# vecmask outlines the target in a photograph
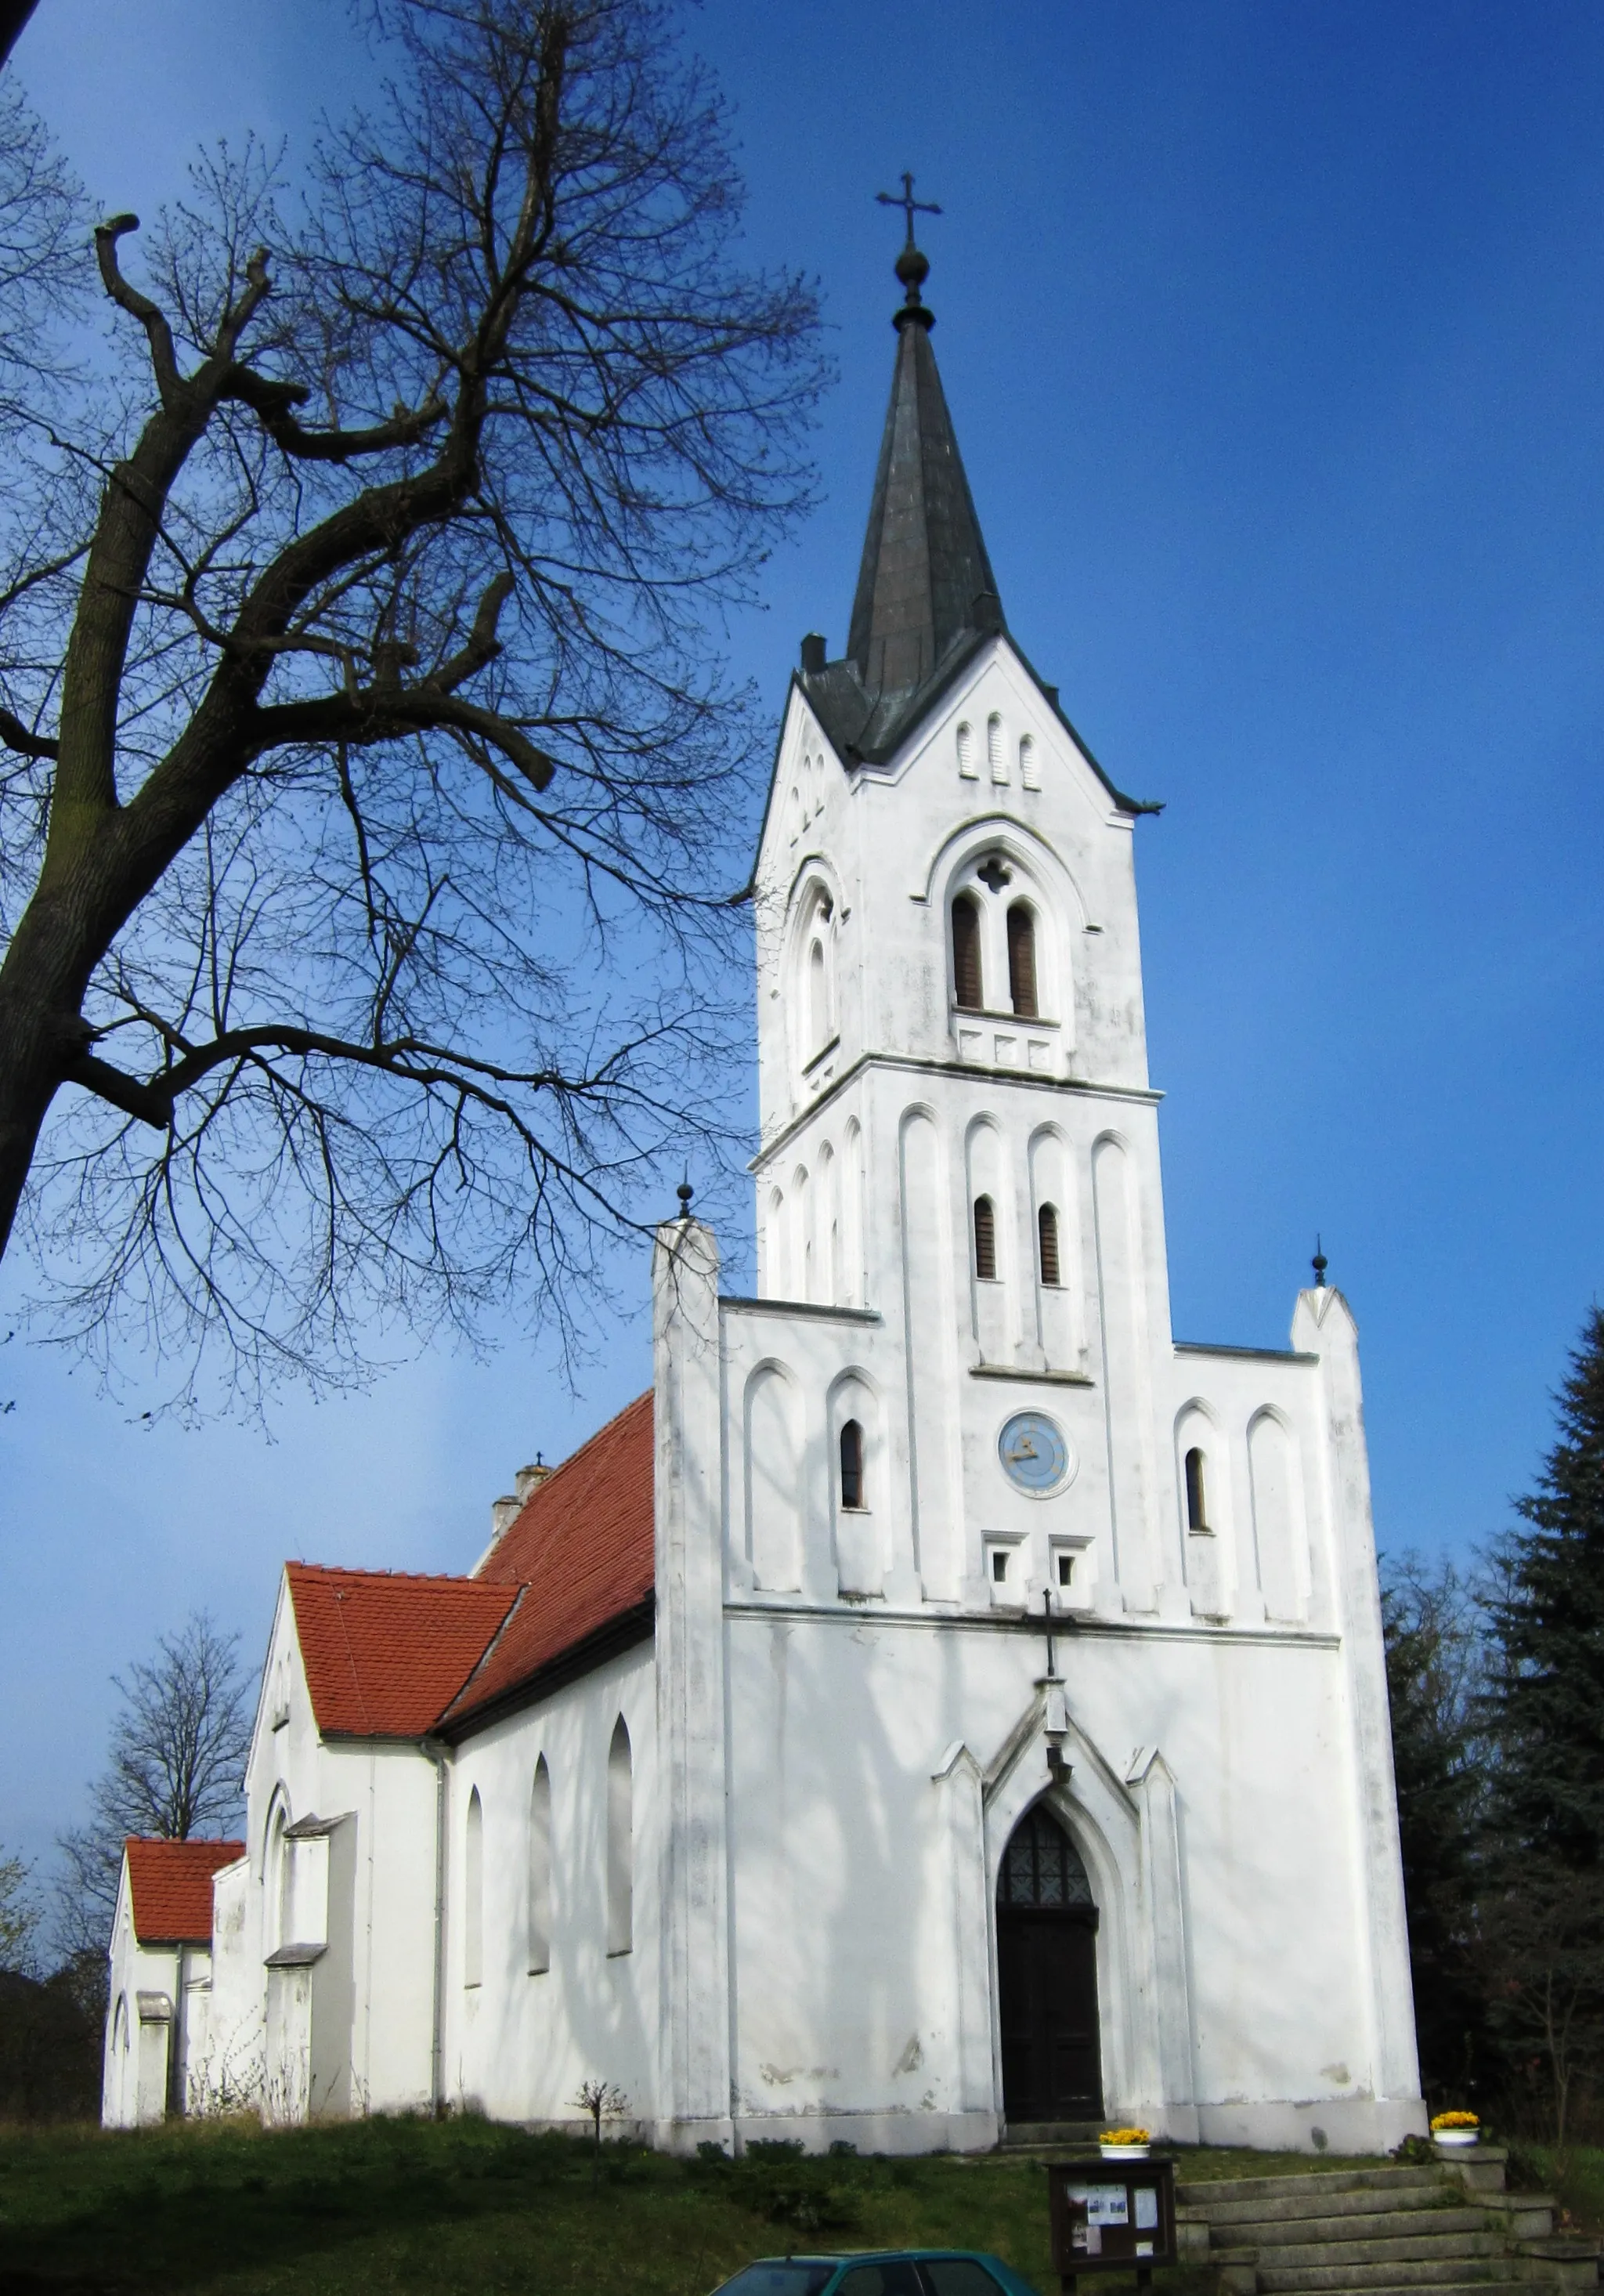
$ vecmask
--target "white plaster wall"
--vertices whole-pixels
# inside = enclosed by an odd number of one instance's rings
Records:
[[[1105,2108],[1189,2136],[1211,2114],[1225,2113],[1248,2142],[1291,2141],[1327,2107],[1368,2107],[1379,2084],[1348,1812],[1341,1658],[1330,1639],[1090,1622],[1059,1642],[1072,1728],[1069,1786],[1055,1804],[1078,1838],[1100,1900]],[[1041,1634],[1010,1622],[958,1624],[869,1610],[831,1617],[776,1603],[762,1612],[744,1603],[730,1616],[732,1923],[738,2116],[748,2138],[779,2122],[822,2144],[864,2118],[892,2149],[989,2140],[1002,2099],[988,2054],[984,2087],[964,2072],[962,1942],[954,1943],[948,1820],[937,1775],[953,1741],[968,1747],[983,1775],[996,1770],[1045,1664]],[[1158,1747],[1175,1784],[1188,2007],[1185,2079],[1164,2078],[1139,1841],[1143,1816],[1126,1778],[1139,1749]],[[988,1920],[1002,1851],[1013,1822],[1052,1783],[1038,1731],[1016,1765],[987,1783],[983,1907]],[[1373,2138],[1412,2116],[1348,2112]]]
[[[248,2095],[270,2119],[296,2118],[319,2106],[307,2084],[312,1980],[266,1969],[266,1957],[282,1944],[328,1944],[327,1846],[316,1839],[296,1843],[287,1934],[283,1934],[274,1851],[277,1824],[349,1816],[356,1826],[356,1882],[348,1947],[353,1980],[340,2034],[319,2034],[318,2057],[344,2049],[353,2111],[426,2111],[432,2099],[436,1771],[430,1759],[413,1743],[320,1738],[299,1655],[287,1584],[281,1585],[247,1768],[246,1857],[218,1878],[208,2047],[198,2072],[201,2094],[228,2104]]]
[[[473,1736],[457,1750],[448,1772],[451,1867],[446,1956],[447,2098],[506,2120],[577,2127],[585,2116],[575,2101],[582,2081],[600,2079],[626,2092],[630,2120],[653,2122],[659,2114],[658,2005],[660,1923],[654,1673],[651,1647],[644,1644],[546,1700]],[[633,1915],[631,1951],[610,1956],[607,1950],[607,1769],[611,1734],[621,1713],[630,1734],[633,1792]],[[544,1753],[551,1778],[552,1926],[549,1968],[534,1974],[529,1969],[528,1903],[530,1801],[536,1762]],[[477,1787],[483,1812],[484,1946],[481,1982],[464,1983],[463,1834],[471,1794]]]

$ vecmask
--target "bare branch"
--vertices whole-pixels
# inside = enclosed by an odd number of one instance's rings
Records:
[[[140,218],[133,213],[123,213],[97,226],[94,236],[102,283],[114,304],[139,321],[147,333],[157,384],[164,406],[172,404],[182,388],[171,326],[158,305],[129,283],[120,271],[117,250],[119,239],[140,229]]]

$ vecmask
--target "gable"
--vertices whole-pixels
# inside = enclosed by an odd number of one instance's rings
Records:
[[[212,1882],[215,1874],[245,1854],[243,1841],[225,1840],[173,1840],[128,1837],[124,1847],[135,1937],[140,1945],[185,1943],[209,1945],[212,1934]]]
[[[426,1734],[482,1659],[518,1599],[517,1587],[456,1578],[345,1570],[291,1562],[285,1571],[303,1666],[317,1727],[322,1735],[415,1739]]]

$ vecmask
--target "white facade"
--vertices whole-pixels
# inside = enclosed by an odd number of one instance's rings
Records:
[[[1422,2128],[1354,1324],[1336,1290],[1301,1292],[1286,1352],[1176,1345],[1171,1334],[1157,1110],[1147,1067],[1130,802],[1119,800],[1000,626],[954,644],[889,750],[844,758],[804,674],[790,694],[756,875],[762,1145],[755,1164],[760,1296],[721,1299],[715,1239],[690,1218],[660,1231],[654,1266],[655,1623],[651,1636],[528,1696],[405,1742],[319,1732],[287,1599],[276,1620],[250,1768],[248,1861],[219,1878],[211,2030],[275,2116],[465,2103],[530,2124],[573,2122],[582,2081],[615,2083],[644,2131],[675,2146],[780,2136],[888,2151],[987,2146],[1036,2095],[1007,1939],[1023,1937],[1003,1853],[1033,1809],[1049,1811],[1084,1875],[1076,1935],[1096,1995],[1077,2029],[1087,2111],[1188,2140],[1367,2150]],[[1032,1491],[1009,1475],[1003,1431],[1024,1412],[1035,1456],[1056,1466]],[[971,904],[980,992],[953,937],[957,901]],[[1031,1936],[1063,1938],[1044,1899]]]

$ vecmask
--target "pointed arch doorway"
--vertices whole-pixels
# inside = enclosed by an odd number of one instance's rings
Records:
[[[1084,1863],[1072,1840],[1046,1807],[1038,1802],[1022,1818],[1008,1843],[999,1876],[996,1902],[1000,2025],[1004,2116],[1011,2123],[1097,2120],[1102,2115],[1096,1956],[1098,1913]]]

